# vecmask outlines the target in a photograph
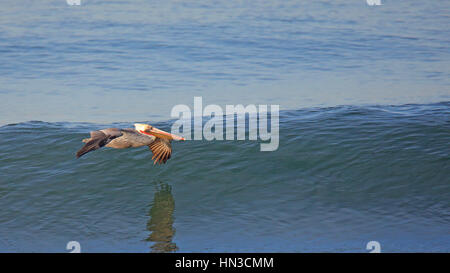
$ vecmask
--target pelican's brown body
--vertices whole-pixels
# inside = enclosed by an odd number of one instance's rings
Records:
[[[135,124],[136,129],[126,128],[128,129],[108,128],[90,132],[91,137],[83,140],[86,144],[77,152],[76,156],[78,158],[87,153],[98,149],[102,147],[109,147],[119,149],[140,147],[144,146],[148,146],[153,153],[154,164],[159,163],[159,164],[164,163],[170,158],[172,153],[171,140],[184,140],[184,138],[168,133],[145,124]]]

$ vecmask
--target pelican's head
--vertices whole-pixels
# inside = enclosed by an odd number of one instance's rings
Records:
[[[185,139],[182,137],[163,131],[156,128],[150,125],[146,124],[143,124],[138,123],[134,124],[135,128],[138,132],[142,134],[154,136],[158,138],[161,138],[171,140],[180,140],[184,141]]]

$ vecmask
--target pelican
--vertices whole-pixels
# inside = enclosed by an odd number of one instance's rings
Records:
[[[120,149],[134,147],[148,146],[153,154],[152,160],[154,160],[154,164],[158,163],[160,164],[165,163],[171,156],[172,151],[171,142],[173,140],[179,140],[184,141],[184,138],[161,130],[147,124],[134,123],[135,129],[129,128],[124,129],[112,128],[103,129],[90,132],[90,138],[84,139],[81,142],[87,143],[76,153],[76,157],[78,158],[91,151],[97,150],[102,147],[108,147]]]

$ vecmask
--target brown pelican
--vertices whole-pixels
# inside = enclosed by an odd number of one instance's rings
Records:
[[[172,150],[171,145],[171,140],[185,140],[184,138],[158,129],[148,124],[134,124],[135,129],[127,128],[128,129],[108,128],[90,132],[90,138],[82,139],[85,144],[76,154],[77,158],[78,158],[87,153],[98,149],[104,146],[108,147],[121,149],[125,148],[147,146],[149,147],[153,154],[152,160],[154,160],[154,164],[159,163],[159,164],[164,163],[171,157]]]

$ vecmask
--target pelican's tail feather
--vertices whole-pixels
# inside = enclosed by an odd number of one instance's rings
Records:
[[[76,154],[77,159],[78,158],[87,153],[98,149],[102,147],[107,144],[107,139],[105,138],[96,138],[88,141],[87,142]]]
[[[106,128],[108,129],[104,129],[95,131],[91,131],[90,134],[91,138],[83,139],[82,142],[86,143],[76,154],[77,159],[78,158],[87,153],[98,149],[106,145],[112,140],[121,136],[122,136],[122,133],[120,129],[114,128]]]

